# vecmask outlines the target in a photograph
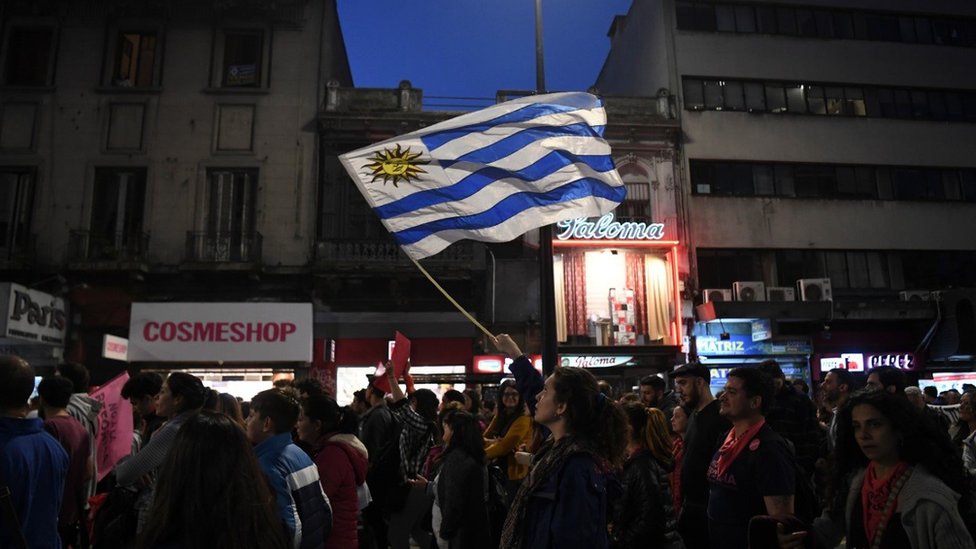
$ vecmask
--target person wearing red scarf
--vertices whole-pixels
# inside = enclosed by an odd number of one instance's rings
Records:
[[[766,424],[764,414],[768,409],[773,396],[772,379],[754,368],[737,368],[729,373],[723,394],[720,398],[720,414],[732,423],[732,428],[711,461],[707,475],[709,483],[708,520],[710,547],[714,549],[740,549],[748,546],[748,524],[752,517],[762,515],[792,515],[795,486],[795,470],[787,443]]]

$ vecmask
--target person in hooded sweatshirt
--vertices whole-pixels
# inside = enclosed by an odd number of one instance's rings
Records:
[[[57,375],[65,377],[72,382],[75,391],[71,396],[67,408],[68,414],[78,420],[85,428],[89,436],[89,445],[93,466],[92,477],[88,480],[85,501],[95,494],[98,475],[97,447],[96,440],[99,425],[98,416],[103,406],[101,402],[88,395],[90,380],[89,370],[83,365],[71,362],[67,362],[58,365],[56,369]]]
[[[358,417],[350,407],[340,407],[329,395],[312,393],[304,400],[297,424],[298,437],[310,448],[309,453],[319,471],[320,482],[332,506],[333,516],[332,530],[326,540],[326,548],[331,549],[358,547],[357,521],[359,510],[358,488],[365,483],[368,464],[368,451],[355,434],[358,428]]]

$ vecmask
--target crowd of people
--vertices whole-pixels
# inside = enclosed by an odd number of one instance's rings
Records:
[[[514,378],[498,386],[495,403],[483,402],[478,390],[435,392],[414,388],[409,374],[398,379],[392,367],[355,396],[352,406],[341,406],[313,380],[282,384],[257,394],[248,403],[205,387],[201,380],[184,372],[134,374],[121,390],[138,417],[130,455],[99,475],[95,450],[100,402],[88,396],[88,370],[68,363],[38,384],[36,407],[27,403],[34,389],[34,370],[20,357],[0,358],[0,547],[286,548],[445,549],[613,548],[686,549],[802,548],[971,549],[976,521],[976,387],[953,396],[907,385],[902,371],[886,367],[871,369],[863,379],[846,369],[830,370],[815,391],[786,378],[776,361],[731,370],[720,393],[712,394],[709,369],[698,363],[679,365],[667,377],[646,376],[635,392],[619,393],[584,369],[562,367],[543,378],[509,336],[502,334],[493,343],[513,359],[509,369]]]

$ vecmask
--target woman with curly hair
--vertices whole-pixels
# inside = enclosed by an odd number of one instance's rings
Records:
[[[216,549],[261,548],[286,549],[288,545],[285,529],[277,513],[274,496],[269,489],[244,430],[228,416],[215,411],[203,411],[186,419],[176,435],[170,452],[160,470],[149,521],[139,541],[139,546],[147,548]]]
[[[683,548],[680,537],[676,531],[676,520],[668,475],[673,470],[674,460],[671,438],[668,431],[666,417],[661,410],[654,408],[645,408],[642,403],[627,403],[622,406],[628,421],[627,435],[627,457],[620,479],[623,486],[623,494],[615,501],[611,526],[611,546],[615,549],[644,549]]]
[[[827,507],[822,516],[815,520],[810,532],[784,533],[780,525],[779,545],[784,548],[804,547],[804,536],[813,534],[822,547],[835,547],[846,535],[846,548],[923,549],[970,549],[975,545],[959,512],[960,495],[965,493],[963,467],[947,436],[925,427],[929,425],[904,397],[884,391],[863,390],[853,394],[839,412],[834,476]]]
[[[562,367],[549,376],[537,396],[534,420],[549,429],[551,436],[534,456],[532,469],[516,495],[505,521],[500,546],[504,549],[516,549],[541,547],[603,549],[608,547],[607,519],[609,514],[607,492],[608,478],[623,465],[626,448],[626,419],[621,409],[598,390],[597,381],[589,371],[580,368]]]

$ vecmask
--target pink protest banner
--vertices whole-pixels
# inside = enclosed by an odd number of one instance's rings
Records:
[[[99,425],[96,440],[98,481],[101,481],[121,458],[130,454],[132,449],[133,433],[133,416],[131,404],[120,395],[123,386],[129,378],[128,373],[122,373],[97,389],[89,395],[102,403],[102,408],[99,414]]]

